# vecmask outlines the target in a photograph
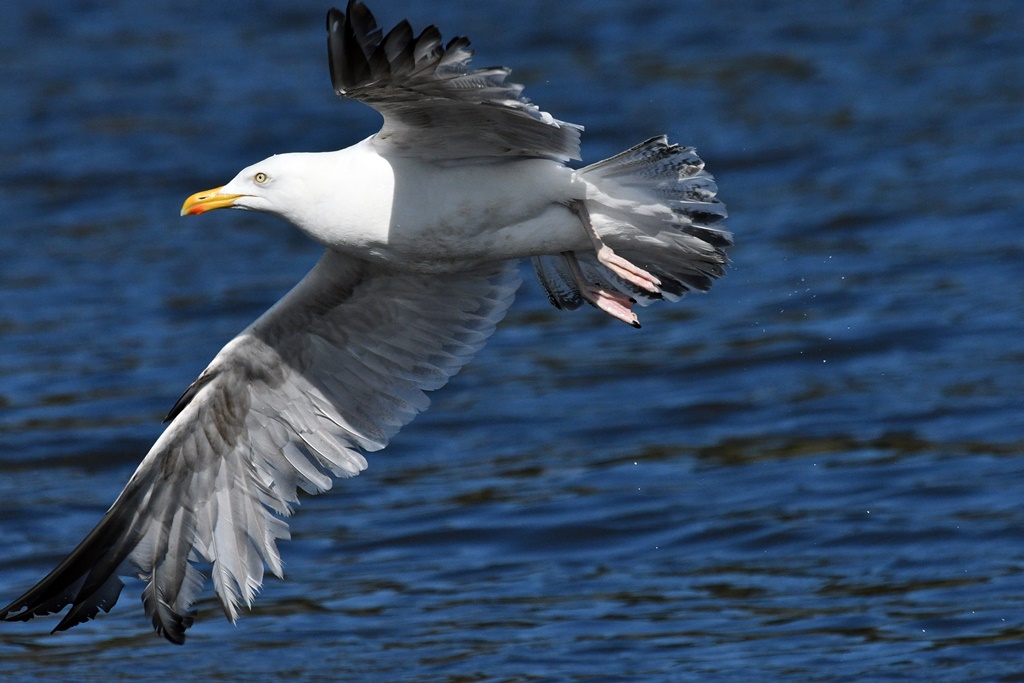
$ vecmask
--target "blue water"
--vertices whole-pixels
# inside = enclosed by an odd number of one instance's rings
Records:
[[[361,475],[303,503],[283,550],[287,581],[268,580],[253,611],[231,627],[207,589],[183,649],[153,636],[131,582],[110,615],[54,637],[52,618],[0,626],[0,667],[11,680],[136,680],[555,681],[852,681],[1019,680],[1024,667],[1024,104],[1024,5],[1015,0],[970,2],[601,0],[371,3],[383,25],[403,19],[473,37],[479,65],[508,64],[543,109],[587,127],[583,154],[591,162],[660,132],[698,149],[719,182],[737,241],[731,273],[707,295],[644,310],[640,332],[590,310],[561,314],[530,280],[492,342]],[[160,420],[180,393],[225,342],[279,297],[314,264],[318,248],[270,217],[235,213],[179,219],[183,197],[227,180],[240,168],[275,152],[340,148],[376,130],[376,115],[358,104],[336,101],[326,73],[322,4],[306,2],[143,3],[82,1],[4,3],[0,9],[0,502],[0,600],[12,599],[51,569],[98,520],[160,430]]]

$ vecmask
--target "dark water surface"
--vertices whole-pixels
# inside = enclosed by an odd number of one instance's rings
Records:
[[[131,582],[113,613],[59,636],[46,635],[55,619],[0,625],[0,669],[10,680],[747,681],[1021,680],[1024,664],[1024,4],[1015,1],[850,2],[502,1],[375,3],[371,6],[388,26],[403,18],[474,37],[479,64],[508,63],[533,99],[558,117],[587,125],[584,153],[592,161],[660,132],[698,148],[719,181],[737,239],[733,271],[707,295],[645,310],[639,332],[590,310],[559,314],[531,280],[492,342],[360,476],[303,503],[283,552],[288,580],[268,580],[253,612],[231,627],[207,590],[186,647],[177,649],[152,634]],[[328,84],[321,3],[156,2],[11,2],[0,7],[0,525],[0,600],[12,599],[50,569],[98,520],[158,433],[163,414],[219,347],[279,297],[315,262],[318,248],[270,217],[233,213],[179,220],[183,197],[229,179],[238,169],[275,152],[340,148],[376,130],[377,116],[359,104],[337,102]]]

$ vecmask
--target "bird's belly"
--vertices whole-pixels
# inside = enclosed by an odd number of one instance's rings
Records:
[[[374,256],[393,265],[413,270],[436,272],[455,270],[483,262],[517,258],[587,248],[590,244],[579,220],[564,204],[549,204],[533,215],[523,216],[502,215],[499,211],[477,215],[455,213],[430,223],[415,222],[410,224],[393,223],[386,243],[377,245]]]

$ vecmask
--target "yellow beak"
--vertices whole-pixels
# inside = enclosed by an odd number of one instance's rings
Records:
[[[199,192],[192,195],[186,199],[182,207],[180,215],[198,215],[210,210],[229,207],[233,206],[236,200],[245,195],[237,194],[221,194],[222,186],[208,190]]]

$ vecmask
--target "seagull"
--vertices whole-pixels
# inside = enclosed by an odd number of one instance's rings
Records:
[[[582,127],[555,119],[524,98],[505,67],[470,69],[469,39],[458,37],[445,44],[434,25],[416,35],[406,20],[384,35],[365,4],[350,0],[344,12],[331,8],[326,19],[331,83],[337,95],[365,103],[384,116],[381,131],[343,150],[276,155],[244,169],[224,186],[194,194],[183,203],[182,216],[226,208],[268,213],[288,221],[325,248],[317,264],[292,290],[224,347],[170,409],[164,430],[98,525],[51,573],[0,612],[3,620],[22,621],[68,609],[53,631],[62,631],[112,609],[123,587],[122,575],[143,580],[142,604],[158,635],[182,645],[207,568],[226,617],[234,623],[243,604],[250,608],[267,571],[284,576],[277,541],[290,537],[286,519],[299,501],[298,489],[312,495],[330,489],[333,477],[355,476],[368,465],[363,454],[382,450],[401,427],[429,405],[426,392],[438,389],[480,350],[508,309],[520,283],[516,261],[527,257],[554,307],[571,311],[587,303],[637,328],[636,307],[706,289],[724,272],[732,236],[720,223],[727,213],[697,152],[657,136],[605,160],[574,170]]]

